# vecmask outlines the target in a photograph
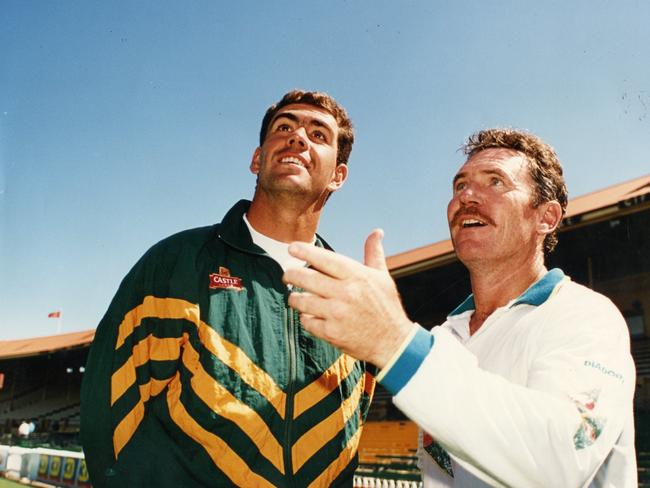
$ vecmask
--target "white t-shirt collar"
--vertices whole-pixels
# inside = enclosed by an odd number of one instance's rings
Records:
[[[253,242],[262,249],[281,266],[284,271],[291,268],[304,267],[306,263],[290,255],[288,251],[289,244],[271,238],[255,230],[248,220],[246,214],[244,214],[243,219],[247,226],[251,235]],[[316,237],[315,235],[312,241],[312,245],[315,244]]]

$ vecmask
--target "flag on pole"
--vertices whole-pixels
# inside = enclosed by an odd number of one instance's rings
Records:
[[[61,316],[61,311],[59,310],[52,312],[48,314],[48,318],[60,318]]]

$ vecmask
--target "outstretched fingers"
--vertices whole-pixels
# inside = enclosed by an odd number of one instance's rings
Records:
[[[288,304],[294,309],[301,313],[301,316],[308,316],[318,318],[326,318],[329,314],[331,306],[328,300],[320,296],[305,292],[292,292],[289,297]]]
[[[304,267],[302,268],[293,268],[286,271],[283,276],[283,282],[323,297],[331,297],[336,294],[339,286],[338,281],[314,269]]]
[[[306,261],[309,265],[325,274],[338,279],[345,279],[349,277],[363,265],[350,258],[319,247],[299,242],[295,242],[289,245],[289,253],[293,256],[301,260]]]

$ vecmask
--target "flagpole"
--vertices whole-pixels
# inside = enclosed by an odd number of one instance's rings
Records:
[[[62,309],[57,309],[57,310],[48,314],[48,318],[56,318],[57,320],[57,328],[56,335],[61,334],[62,326]]]

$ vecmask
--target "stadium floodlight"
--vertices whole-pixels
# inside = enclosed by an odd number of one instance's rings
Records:
[[[73,368],[69,367],[66,368],[66,373],[70,374],[73,373]]]
[[[82,373],[86,372],[85,371],[85,367],[84,366],[80,366],[79,368],[79,372]]]

